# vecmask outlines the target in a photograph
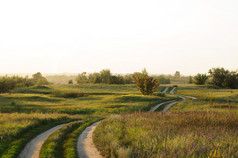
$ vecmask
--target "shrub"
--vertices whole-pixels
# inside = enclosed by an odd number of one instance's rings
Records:
[[[148,76],[147,72],[146,71],[145,69],[144,71],[141,72],[143,73],[134,73],[133,77],[136,83],[137,88],[140,90],[143,95],[149,95],[154,94],[152,93],[158,89],[156,88],[160,85],[159,84],[158,80],[157,80],[152,77]]]
[[[194,76],[194,83],[198,85],[204,85],[206,82],[208,78],[209,77],[205,74],[196,74],[198,75]]]
[[[73,84],[73,80],[72,79],[68,81],[68,84]]]

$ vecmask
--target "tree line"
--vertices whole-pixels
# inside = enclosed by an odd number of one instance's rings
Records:
[[[41,85],[48,85],[49,83],[46,78],[44,78],[40,72],[36,73],[37,74],[32,75],[32,78],[27,77],[29,76],[24,77],[16,76],[9,77],[9,76],[0,77],[0,93],[10,92],[12,90],[18,87],[28,87],[36,85],[38,86]]]
[[[210,75],[204,74],[197,74],[197,75],[193,77],[193,83],[197,84],[198,85],[203,85],[206,83],[222,88],[225,88],[238,89],[238,71],[230,71],[223,68],[221,68],[217,67],[219,68],[213,68],[208,71],[208,74]]]
[[[136,72],[133,74],[121,75],[113,75],[109,69],[104,69],[99,72],[91,73],[84,72],[79,74],[78,75],[75,80],[77,83],[78,84],[83,84],[87,83],[96,84],[100,83],[107,84],[133,84],[136,82],[134,77],[134,74],[139,73],[137,72]],[[171,83],[169,78],[164,77],[166,76],[160,75],[159,76],[153,75],[152,77],[159,81],[160,84],[169,84]],[[73,82],[73,80],[69,80],[69,82],[67,83],[72,84]]]

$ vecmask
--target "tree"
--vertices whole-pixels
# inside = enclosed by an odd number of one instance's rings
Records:
[[[193,83],[193,77],[191,76],[189,76],[188,84],[189,82],[190,84]]]
[[[87,74],[88,73],[84,72],[80,74],[78,74],[78,75],[76,79],[75,79],[78,84],[83,84],[88,82]]]
[[[238,87],[238,72],[234,71],[225,70],[224,68],[213,68],[209,70],[210,78],[211,76],[211,82],[212,84],[222,88],[230,88],[237,89]]]
[[[136,83],[137,88],[140,90],[143,95],[149,95],[153,94],[154,91],[156,91],[158,86],[159,86],[159,82],[155,78],[148,76],[148,75],[147,71],[144,71],[145,69],[141,72],[143,73],[134,73],[133,77]]]
[[[41,73],[40,72],[36,72],[38,73],[32,75],[32,78],[35,80],[42,79],[43,77]]]
[[[39,86],[44,85],[48,85],[49,83],[46,78],[44,78],[40,72],[36,72],[38,73],[32,75],[33,81],[35,85]]]
[[[209,70],[209,73],[211,77],[211,82],[212,84],[217,86],[220,87],[225,87],[224,82],[227,77],[229,73],[229,71],[224,69],[225,68],[213,68]]]
[[[68,81],[68,84],[73,84],[73,80],[72,79]]]
[[[223,86],[229,88],[238,89],[238,73],[234,72],[230,72],[227,76],[223,83]]]
[[[198,75],[194,76],[194,83],[198,85],[204,85],[206,82],[208,78],[209,77],[205,74],[196,74]]]
[[[111,82],[110,78],[111,80],[111,73],[109,69],[104,69],[100,71],[101,82],[106,84],[110,84]]]
[[[174,75],[174,77],[178,79],[181,78],[180,72],[178,71],[176,71]]]

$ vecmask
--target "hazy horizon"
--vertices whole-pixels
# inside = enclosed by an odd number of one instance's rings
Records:
[[[204,0],[196,1],[184,0],[180,1],[172,0],[167,1],[153,0],[144,1],[140,0],[123,0],[119,1],[103,0],[78,1],[46,0],[39,1],[25,0],[19,1],[14,0],[10,1],[0,1],[0,74],[34,73],[41,72],[45,74],[50,73],[63,73],[98,72],[103,69],[110,69],[112,73],[124,74],[128,73],[139,72],[145,67],[150,74],[173,74],[177,71],[184,75],[194,75],[198,73],[207,73],[210,68],[217,67],[223,67],[230,70],[238,70],[238,64],[238,1],[234,0],[216,0],[210,1]]]

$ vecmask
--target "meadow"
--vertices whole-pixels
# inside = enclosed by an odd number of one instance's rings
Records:
[[[24,113],[29,113],[36,112],[47,113],[51,112],[56,113],[79,114],[88,115],[86,114],[95,115],[107,115],[113,113],[126,113],[134,111],[139,110],[143,111],[148,109],[152,106],[158,103],[169,100],[176,99],[177,97],[170,95],[164,97],[160,97],[158,92],[151,96],[144,96],[140,94],[140,93],[134,85],[92,85],[63,85],[43,86],[24,88],[19,88],[14,90],[12,94],[5,93],[0,95],[1,102],[0,105],[0,111],[3,113],[15,112]]]
[[[51,155],[51,157],[77,157],[77,153],[75,148],[77,139],[80,133],[88,126],[94,122],[103,119],[102,123],[98,126],[94,134],[94,141],[101,153],[107,157],[238,157],[238,139],[238,123],[238,90],[228,89],[223,89],[211,86],[198,86],[191,84],[177,84],[178,88],[175,91],[175,95],[168,94],[172,88],[173,84],[161,85],[153,95],[143,96],[133,84],[126,85],[89,84],[73,85],[56,85],[26,87],[14,89],[11,93],[0,93],[0,157],[16,157],[28,141],[37,135],[50,128],[59,124],[70,122],[68,125],[52,134],[43,145],[41,152],[41,157],[47,157],[44,155]],[[172,106],[167,113],[160,112],[164,107],[160,107],[155,113],[147,113],[151,108],[159,103],[171,100],[181,100],[177,95],[184,95],[193,96],[197,98],[196,100],[188,99]],[[166,94],[161,93],[166,87],[170,87]]]
[[[220,88],[212,86],[207,86],[205,85],[201,86],[190,84],[183,84],[179,85],[178,83],[179,88],[177,89],[176,94],[181,95],[193,96],[197,98],[196,100],[187,100],[183,102],[181,102],[171,108],[170,111],[179,111],[177,110],[186,111],[195,111],[199,110],[212,111],[228,111],[238,112],[238,90],[236,89],[230,89]]]
[[[145,112],[122,115],[116,115],[103,121],[97,128],[93,138],[96,146],[105,157],[148,157],[154,158],[161,157],[238,157],[238,115],[234,113],[210,112],[201,111],[195,112],[188,112],[144,113]]]
[[[176,96],[168,95],[166,97],[162,96],[162,98],[160,91],[151,96],[142,96],[134,85],[107,85],[97,84],[92,85],[88,84],[89,85],[60,85],[38,86],[19,88],[14,89],[11,93],[4,93],[0,94],[0,139],[0,157],[15,157],[29,140],[40,133],[58,124],[59,124],[75,120],[87,120],[91,118],[103,118],[115,114],[130,113],[134,111],[148,111],[153,106],[164,101],[178,99]],[[78,126],[85,126],[83,123]]]
[[[178,89],[174,92],[179,95],[189,96],[193,96],[197,98],[196,100],[189,99],[174,105],[167,113],[159,112],[149,113],[139,112],[121,115],[115,115],[103,121],[97,128],[94,134],[94,141],[101,153],[106,157],[238,157],[238,102],[237,98],[238,94],[238,90],[230,89],[225,89],[209,86],[198,86],[191,84],[178,84]],[[162,85],[165,86],[173,86],[171,85]],[[159,89],[162,90],[163,86]],[[162,109],[158,109],[160,112]]]

